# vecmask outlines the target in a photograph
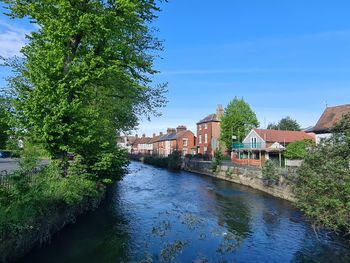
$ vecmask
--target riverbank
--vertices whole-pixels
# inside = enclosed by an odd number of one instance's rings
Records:
[[[272,184],[267,184],[265,179],[263,177],[262,171],[260,168],[247,166],[232,166],[224,165],[218,166],[215,172],[212,171],[212,163],[207,161],[202,161],[184,160],[182,167],[183,170],[196,173],[202,174],[224,180],[247,186],[264,192],[276,197],[293,202],[295,202],[295,197],[292,190],[293,183],[291,179],[294,176],[291,174],[284,174],[280,173],[279,178],[276,183]]]
[[[55,162],[51,162],[50,164],[40,169],[25,169],[19,170],[8,176],[0,186],[0,262],[12,262],[18,259],[27,253],[36,246],[50,241],[51,237],[70,223],[75,222],[77,218],[88,211],[95,209],[99,205],[105,194],[106,188],[103,184],[90,179],[83,169],[79,169],[78,162],[71,165],[66,175],[62,176],[59,165]]]
[[[78,218],[84,214],[98,207],[105,194],[105,191],[99,191],[99,195],[94,198],[84,198],[78,205],[72,206],[63,203],[52,208],[49,215],[44,214],[36,218],[31,224],[36,226],[34,227],[29,227],[23,231],[22,229],[18,229],[17,233],[15,233],[8,235],[3,231],[0,245],[0,262],[13,262],[30,252],[35,247],[51,241],[52,236],[60,231],[69,224],[75,223]]]

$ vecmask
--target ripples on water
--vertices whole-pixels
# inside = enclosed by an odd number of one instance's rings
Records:
[[[51,243],[43,248],[36,249],[21,261],[24,262],[195,262],[350,262],[350,247],[346,241],[336,237],[326,237],[326,232],[320,232],[318,241],[310,226],[296,209],[289,203],[245,187],[203,176],[185,172],[175,173],[138,163],[131,163],[129,174],[113,188],[107,201],[97,210],[78,220],[77,224],[70,226],[54,237]]]

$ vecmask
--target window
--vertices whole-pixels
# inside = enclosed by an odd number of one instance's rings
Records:
[[[206,130],[208,127],[208,125],[206,123],[204,127]]]
[[[187,147],[188,145],[188,140],[189,139],[185,138],[183,140],[183,147]]]
[[[257,138],[251,138],[251,147],[253,148],[257,148]]]
[[[205,134],[204,142],[207,143],[208,143],[208,136],[209,135]]]
[[[199,142],[201,145],[202,141],[202,135],[199,135]]]
[[[199,130],[202,130],[202,126],[200,124],[199,126]]]
[[[204,154],[208,153],[207,152],[207,147],[204,147]]]

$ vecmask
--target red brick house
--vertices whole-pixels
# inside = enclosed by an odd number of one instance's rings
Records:
[[[219,141],[218,141],[220,134],[220,120],[222,115],[224,111],[221,105],[218,105],[216,113],[208,115],[197,123],[197,139],[196,143],[197,149],[197,153],[214,155],[214,151],[219,148]]]
[[[157,151],[159,155],[163,156],[167,156],[176,150],[180,152],[183,156],[189,153],[191,153],[191,149],[194,147],[195,143],[195,137],[193,133],[189,130],[187,130],[186,126],[181,125],[176,128],[177,129],[168,128],[167,133],[166,135],[162,136],[155,142],[153,142],[158,144],[158,149]]]

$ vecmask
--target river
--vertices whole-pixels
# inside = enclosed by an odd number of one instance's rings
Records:
[[[129,173],[118,183],[111,190],[105,202],[96,210],[80,218],[77,223],[69,226],[53,237],[50,243],[35,249],[19,262],[79,263],[130,262],[300,262],[350,262],[350,247],[348,242],[321,230],[317,236],[308,222],[291,203],[249,188],[213,178],[186,172],[176,173],[135,162],[129,165]]]

